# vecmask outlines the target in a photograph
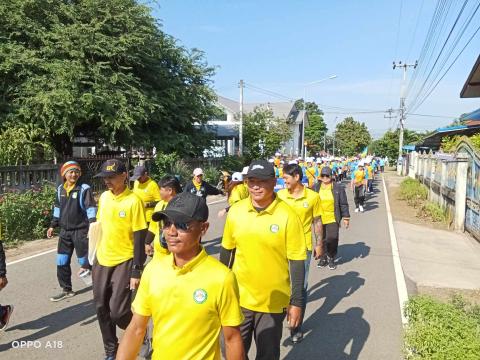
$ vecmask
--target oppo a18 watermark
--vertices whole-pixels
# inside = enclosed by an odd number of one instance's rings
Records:
[[[42,341],[44,342],[37,340],[32,341],[20,340],[21,341],[14,340],[16,341],[12,341],[11,346],[14,349],[62,349],[63,347],[63,341]]]

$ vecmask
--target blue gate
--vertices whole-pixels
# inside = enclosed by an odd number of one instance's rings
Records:
[[[465,221],[465,229],[473,236],[480,241],[480,157],[475,152],[468,142],[463,142],[459,145],[458,150],[467,155],[469,164],[467,174],[466,208]]]

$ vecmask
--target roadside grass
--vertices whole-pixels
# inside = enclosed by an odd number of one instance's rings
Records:
[[[407,178],[400,183],[399,199],[406,201],[409,206],[411,206],[417,210],[416,217],[425,218],[430,220],[433,222],[447,222],[447,217],[443,209],[438,204],[428,201],[428,188],[415,179]]]
[[[406,360],[420,360],[427,359],[432,360],[449,359],[476,360],[480,359],[480,306],[471,304],[458,295],[454,296],[449,302],[442,302],[429,296],[421,295],[413,297],[407,302],[404,311],[409,322],[404,333],[404,352]]]
[[[419,217],[428,218],[434,222],[446,222],[447,218],[443,210],[439,205],[429,201],[426,201],[425,203],[420,206],[417,215]]]

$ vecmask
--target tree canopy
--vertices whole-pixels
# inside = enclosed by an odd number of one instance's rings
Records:
[[[256,107],[253,112],[244,115],[243,122],[243,132],[245,155],[248,160],[262,158],[273,155],[282,145],[291,138],[291,131],[287,123],[286,119],[279,118],[275,118],[272,111],[266,108]]]
[[[152,16],[149,8],[132,0],[10,0],[0,2],[0,118],[0,127],[4,129],[21,123],[44,132],[46,140],[60,154],[71,155],[73,137],[80,135],[89,137],[100,143],[129,147],[156,147],[158,151],[170,152],[174,150],[185,155],[195,155],[208,145],[208,137],[198,128],[212,116],[215,96],[210,87],[210,79],[214,70],[207,65],[202,52],[195,50],[188,51],[177,44],[175,39],[161,31],[160,25]]]
[[[398,158],[399,138],[399,134],[400,130],[396,129],[395,131],[388,131],[379,139],[373,141],[369,147],[369,152],[375,154],[379,156],[387,156],[389,158],[394,160]],[[427,133],[422,133],[416,132],[412,130],[404,129],[404,144],[413,144],[419,141],[427,135]]]
[[[305,107],[304,106],[304,99],[300,99],[295,102],[295,106],[298,110],[302,110],[306,107],[308,115],[308,125],[305,129],[305,138],[309,152],[314,153],[320,152],[324,146],[324,137],[328,130],[325,122],[323,118],[323,112],[318,106],[315,102],[306,102]]]
[[[359,153],[371,142],[371,136],[366,125],[355,120],[351,117],[347,117],[341,122],[337,124],[335,131],[335,136],[336,148],[341,150],[342,155],[351,156],[357,155]]]

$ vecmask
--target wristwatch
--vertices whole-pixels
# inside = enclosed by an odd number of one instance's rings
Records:
[[[138,270],[143,271],[143,266],[139,265],[133,265],[133,270]]]

